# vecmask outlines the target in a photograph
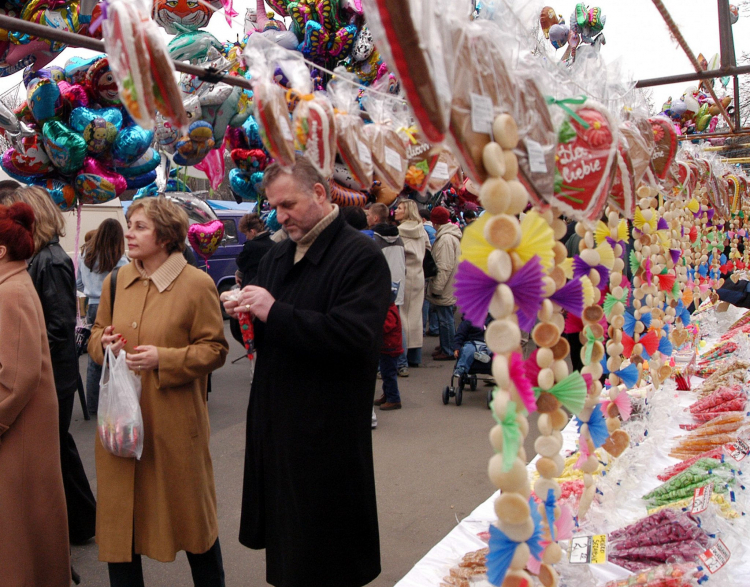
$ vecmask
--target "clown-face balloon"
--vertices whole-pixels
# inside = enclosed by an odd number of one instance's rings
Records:
[[[86,83],[95,101],[102,105],[110,105],[119,104],[120,100],[117,85],[113,74],[110,68],[109,63],[107,58],[103,58],[90,67],[86,75]]]

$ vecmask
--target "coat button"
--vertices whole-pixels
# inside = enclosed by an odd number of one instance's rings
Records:
[[[132,328],[135,329],[137,328],[137,323],[135,322],[132,323]]]
[[[144,287],[148,287],[148,280],[144,280],[143,283]]]

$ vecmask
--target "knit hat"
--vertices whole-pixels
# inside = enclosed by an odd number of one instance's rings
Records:
[[[441,206],[437,206],[432,210],[430,218],[431,222],[436,226],[446,224],[450,222],[450,213],[446,208]]]

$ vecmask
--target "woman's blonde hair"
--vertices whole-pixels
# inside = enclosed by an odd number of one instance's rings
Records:
[[[413,200],[407,199],[402,199],[398,205],[404,205],[404,216],[402,222],[411,221],[416,221],[421,223],[422,221],[417,204]]]
[[[164,244],[168,253],[180,252],[184,251],[189,223],[187,213],[179,206],[167,198],[161,197],[147,197],[134,201],[129,207],[127,213],[128,222],[136,211],[142,211],[154,224],[157,243]]]
[[[26,186],[17,189],[11,193],[5,195],[0,203],[7,206],[17,202],[23,202],[29,205],[33,210],[35,219],[34,232],[34,240],[35,254],[45,247],[55,237],[65,237],[65,220],[60,210],[54,202],[46,189],[38,186]]]

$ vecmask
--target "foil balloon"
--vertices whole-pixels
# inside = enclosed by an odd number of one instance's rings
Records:
[[[262,172],[249,173],[236,168],[230,171],[229,176],[230,187],[235,195],[246,201],[256,201],[258,198],[260,186],[262,182],[263,176]]]
[[[559,49],[563,47],[567,44],[570,32],[569,27],[565,24],[554,24],[549,31],[549,40],[555,49]]]
[[[25,137],[20,141],[19,149],[13,148],[7,150],[2,157],[2,167],[8,174],[15,178],[21,178],[21,182],[36,178],[40,178],[53,173],[55,169],[45,151],[42,144],[42,139],[38,134],[30,137]]]
[[[205,260],[208,260],[217,250],[224,236],[224,224],[219,220],[214,220],[206,223],[191,225],[188,230],[188,239],[195,252]]]
[[[178,61],[186,61],[195,62],[207,58],[210,48],[214,48],[218,51],[223,51],[223,44],[214,36],[204,31],[197,31],[193,32],[183,32],[170,41],[167,47],[171,58]]]
[[[85,139],[61,121],[52,119],[43,125],[43,142],[45,150],[51,161],[60,172],[65,175],[74,173],[80,169],[86,156],[87,148]]]
[[[135,189],[139,189],[149,185],[155,182],[157,174],[156,171],[149,171],[149,172],[136,176],[126,178],[127,182],[127,189],[131,190]]]
[[[143,156],[148,150],[154,138],[154,131],[150,131],[138,126],[131,126],[121,130],[118,134],[113,146],[112,151],[113,156],[119,163],[127,165],[133,163]]]
[[[174,162],[179,165],[185,165],[190,166],[199,163],[215,145],[213,137],[213,129],[212,125],[204,121],[196,121],[189,126],[188,134],[180,138],[176,144],[176,151],[174,155]]]
[[[103,106],[112,105],[118,105],[121,103],[118,89],[114,75],[111,70],[108,59],[106,57],[96,61],[88,70],[85,78],[85,82],[94,100]]]
[[[65,182],[57,179],[49,179],[41,181],[37,181],[32,184],[43,188],[48,191],[53,202],[64,212],[70,211],[75,208],[76,200],[76,193],[74,187]]]
[[[118,132],[123,125],[123,119],[122,112],[117,108],[112,107],[95,109],[83,107],[73,109],[70,116],[70,124],[73,129],[82,134],[87,126],[96,119],[101,119],[115,127]]]
[[[72,84],[81,84],[86,82],[87,73],[95,63],[102,59],[105,55],[98,55],[98,56],[87,58],[76,56],[71,57],[65,64],[64,69],[65,77],[68,82]]]
[[[29,88],[27,94],[27,103],[32,115],[37,122],[42,123],[54,117],[61,104],[61,94],[58,85],[50,79],[36,79]]]
[[[155,149],[149,148],[139,159],[127,165],[120,166],[116,166],[115,170],[127,178],[134,178],[155,170],[159,165],[161,161],[161,157]]]
[[[82,203],[87,204],[105,203],[115,198],[127,189],[127,182],[123,176],[106,169],[99,160],[88,157],[85,162],[83,170],[75,177],[75,191]]]
[[[155,197],[159,195],[159,189],[156,183],[153,182],[139,189],[133,198],[134,201],[145,197]],[[190,192],[190,188],[181,180],[177,178],[171,178],[166,182],[165,192]]]
[[[215,190],[219,188],[224,178],[225,171],[224,154],[224,148],[212,149],[202,161],[195,165],[196,169],[205,173],[208,178],[211,188]]]
[[[207,6],[194,0],[155,0],[154,5],[154,21],[161,26],[171,35],[194,31],[207,26],[213,14],[213,10]],[[221,7],[221,0],[207,2],[217,8]]]
[[[67,102],[70,108],[85,107],[89,105],[89,98],[88,94],[82,85],[78,84],[74,84],[72,85],[65,81],[57,82],[61,91],[63,102]]]
[[[4,104],[0,101],[0,125],[3,129],[12,133],[18,133],[20,130],[20,123],[12,111]]]

